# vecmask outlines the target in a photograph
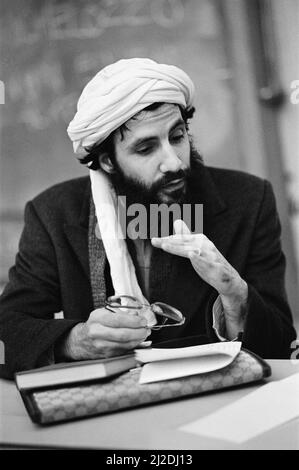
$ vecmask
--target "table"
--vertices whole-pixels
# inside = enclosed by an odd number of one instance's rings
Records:
[[[6,380],[0,380],[0,442],[3,447],[10,445],[21,447],[31,446],[75,448],[111,449],[163,449],[168,450],[201,449],[299,449],[299,419],[294,420],[276,429],[259,436],[241,445],[201,437],[179,431],[179,427],[206,415],[219,408],[229,404],[258,388],[257,383],[238,388],[148,407],[120,412],[114,414],[54,425],[49,427],[41,427],[31,422],[18,391],[14,383]],[[299,371],[299,360],[269,360],[272,370],[272,376],[267,381],[279,380]],[[282,401],[288,398],[282,396]]]

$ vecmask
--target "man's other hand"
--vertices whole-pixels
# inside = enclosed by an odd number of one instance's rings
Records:
[[[227,331],[229,339],[234,338],[239,332],[243,330],[246,314],[246,307],[248,296],[248,287],[246,283],[235,269],[218,250],[212,241],[207,238],[204,234],[195,234],[190,232],[186,224],[181,220],[176,220],[174,223],[175,234],[171,236],[151,239],[154,246],[172,254],[189,258],[196,273],[206,282],[216,289],[219,293],[224,310]]]
[[[212,241],[211,241],[203,234],[195,234],[190,232],[186,224],[181,220],[176,220],[174,224],[175,234],[167,237],[155,238],[152,239],[152,245],[167,252],[176,255],[189,258],[193,267],[199,276],[206,282],[216,289],[221,296],[229,297],[239,293],[239,288],[242,283],[240,275],[218,250]]]

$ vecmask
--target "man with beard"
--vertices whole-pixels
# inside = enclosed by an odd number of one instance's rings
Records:
[[[10,270],[10,280],[1,298],[1,339],[5,345],[6,363],[1,370],[2,376],[11,377],[14,371],[32,368],[62,360],[90,359],[117,355],[133,349],[164,341],[191,338],[191,342],[211,342],[242,338],[243,346],[267,358],[289,357],[290,345],[295,336],[284,286],[285,259],[280,247],[280,227],[272,188],[269,182],[244,172],[207,167],[193,146],[188,130],[188,121],[192,116],[194,87],[189,77],[177,67],[157,63],[149,59],[130,59],[119,61],[103,69],[87,84],[78,102],[77,112],[67,130],[80,161],[89,167],[91,176],[69,181],[52,187],[27,204],[25,214],[25,225],[15,266]],[[128,205],[139,203],[148,209],[151,204],[203,204],[203,233],[192,233],[181,220],[175,220],[174,230],[164,237],[126,238],[119,237],[116,205],[117,196],[126,196]],[[159,316],[146,306],[139,315],[132,308],[122,309],[107,307],[106,298],[114,294],[134,297],[142,305],[160,301],[182,312],[186,321],[178,327],[155,329]],[[63,311],[64,319],[53,319],[54,313]]]

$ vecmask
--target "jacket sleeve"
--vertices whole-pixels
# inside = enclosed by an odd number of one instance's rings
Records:
[[[296,336],[292,323],[292,317],[286,295],[284,278],[286,262],[281,247],[280,237],[281,233],[281,227],[276,207],[275,198],[271,184],[265,180],[264,193],[263,199],[258,216],[245,271],[243,277],[248,284],[248,307],[243,336],[243,346],[265,358],[290,358],[290,351],[291,343]]]
[[[9,271],[9,281],[0,298],[0,339],[4,348],[4,364],[0,364],[0,377],[11,378],[16,371],[25,370],[46,365],[54,361],[54,343],[70,330],[78,321],[55,319],[53,314],[62,310],[59,282],[59,278],[54,247],[48,233],[35,210],[33,203],[29,202],[25,209],[25,224],[20,241],[19,248],[15,264]]]

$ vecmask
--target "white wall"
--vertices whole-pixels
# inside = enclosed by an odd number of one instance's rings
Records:
[[[294,237],[298,267],[299,265],[299,92],[296,94],[297,98],[297,103],[292,102],[291,97],[292,93],[291,84],[297,79],[299,84],[299,0],[272,0],[272,5],[276,29],[280,79],[287,96],[285,104],[280,113],[279,120],[282,147],[283,151],[284,164],[288,177],[286,183],[287,191],[291,209],[290,214]]]

